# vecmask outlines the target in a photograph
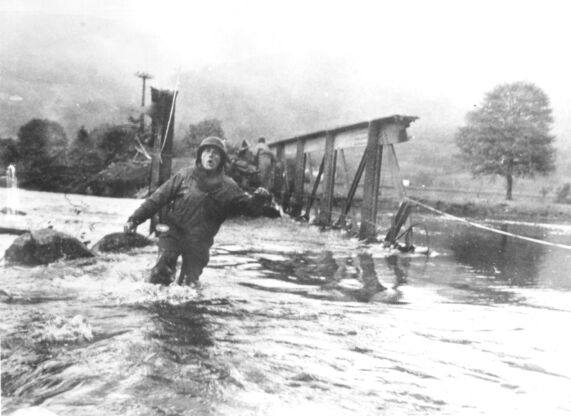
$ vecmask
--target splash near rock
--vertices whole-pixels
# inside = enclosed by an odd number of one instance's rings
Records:
[[[58,415],[49,410],[45,408],[34,406],[31,407],[23,408],[18,410],[11,415],[14,416],[56,416]]]
[[[147,246],[153,244],[153,241],[143,235],[135,233],[125,233],[120,232],[116,233],[112,233],[105,236],[93,246],[93,251],[106,252],[121,252],[129,250],[133,248],[138,248]]]
[[[61,232],[52,229],[46,228],[25,233],[15,239],[5,253],[5,258],[7,262],[28,265],[37,265],[48,264],[61,259],[73,259],[87,257],[93,257],[94,255],[81,241],[76,238]]]

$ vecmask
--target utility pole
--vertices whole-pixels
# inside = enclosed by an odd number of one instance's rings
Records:
[[[142,94],[141,105],[144,109],[145,103],[145,97],[146,81],[147,79],[151,79],[154,77],[150,74],[145,72],[140,72],[140,71],[135,74],[135,75],[140,78],[142,79]],[[144,132],[144,114],[142,111],[140,118],[140,133],[143,134]]]

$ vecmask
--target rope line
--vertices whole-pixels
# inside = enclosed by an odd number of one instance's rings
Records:
[[[455,216],[444,212],[425,204],[406,196],[405,195],[405,199],[411,202],[428,210],[439,214],[454,220],[466,223],[474,227],[492,232],[503,235],[544,245],[554,247],[571,250],[571,246],[563,244],[549,242],[504,231],[467,220],[467,219]]]

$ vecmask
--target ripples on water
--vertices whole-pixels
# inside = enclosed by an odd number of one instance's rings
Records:
[[[348,242],[321,250],[301,245],[263,245],[264,250],[251,250],[249,245],[218,245],[199,287],[158,287],[144,283],[146,272],[156,258],[155,248],[35,268],[3,267],[0,300],[2,347],[2,404],[4,413],[29,405],[50,409],[59,415],[287,415],[534,414],[565,414],[570,412],[571,363],[568,357],[571,345],[565,326],[571,315],[567,253],[489,236],[447,224],[445,228],[432,225],[436,256],[387,256],[376,249],[360,250]],[[271,233],[284,235],[280,223],[253,222]],[[221,235],[221,241],[233,241],[243,223]],[[569,234],[551,237],[569,242]]]

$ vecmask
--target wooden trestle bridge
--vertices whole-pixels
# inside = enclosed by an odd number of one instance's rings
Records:
[[[359,164],[349,187],[341,213],[334,224],[343,225],[353,203],[358,186],[364,173],[363,195],[361,207],[359,238],[368,239],[375,237],[383,153],[388,152],[387,157],[393,159],[393,165],[399,170],[394,145],[410,140],[406,129],[419,117],[400,115],[390,116],[316,132],[272,142],[268,145],[274,152],[281,167],[287,172],[287,159],[295,160],[295,169],[292,182],[286,179],[283,171],[276,174],[276,183],[274,189],[282,190],[292,186],[291,192],[280,192],[291,200],[280,202],[289,204],[291,215],[309,217],[309,213],[316,199],[318,187],[322,181],[316,224],[333,225],[332,215],[335,190],[335,177],[338,155],[345,161],[344,153],[346,149],[363,149]],[[304,191],[305,174],[308,157],[311,152],[323,154],[318,173],[313,185],[311,194],[305,196]],[[409,206],[403,202],[393,219],[393,223],[385,240],[393,240],[406,219],[410,210]],[[404,189],[399,175],[393,175],[395,189],[404,196]]]
[[[321,225],[333,225],[332,218],[335,184],[335,176],[338,154],[345,163],[344,150],[363,151],[356,172],[348,188],[341,214],[335,221],[335,225],[344,225],[354,200],[357,189],[364,173],[363,195],[361,204],[359,238],[370,239],[376,237],[376,227],[383,153],[387,153],[385,159],[392,158],[392,164],[398,171],[398,165],[394,145],[410,140],[406,129],[419,117],[402,115],[394,115],[275,141],[268,144],[283,170],[276,172],[273,190],[275,194],[287,196],[291,215],[308,217],[316,198],[321,183],[321,194],[319,200],[317,223]],[[151,177],[149,191],[152,192],[171,175],[172,143],[176,92],[151,89],[152,109],[150,113],[152,120],[152,133],[155,138],[152,159]],[[310,194],[304,195],[304,188],[306,165],[310,153],[323,154],[319,170]],[[399,230],[405,222],[410,211],[410,205],[403,200],[384,241],[394,242]],[[398,172],[393,176],[395,189],[404,197],[404,188]],[[287,160],[295,162],[293,178],[287,178]],[[301,214],[305,204],[305,212]],[[155,229],[152,223],[151,230]]]

